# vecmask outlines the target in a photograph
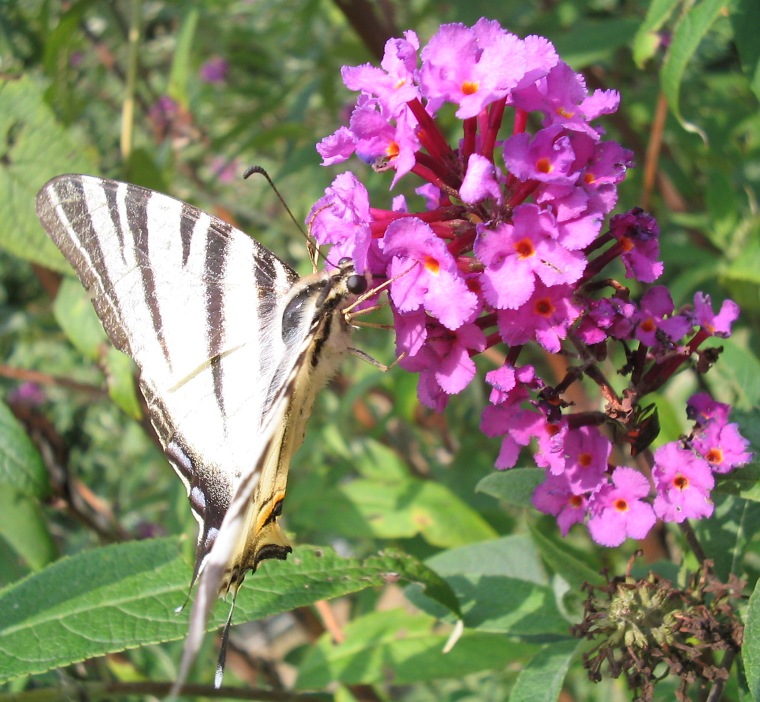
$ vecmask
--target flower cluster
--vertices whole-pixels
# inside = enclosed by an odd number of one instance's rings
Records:
[[[310,229],[320,244],[332,244],[330,261],[352,256],[357,268],[388,289],[401,367],[419,373],[418,397],[423,404],[439,412],[476,377],[475,355],[502,342],[509,347],[503,365],[485,376],[492,389],[480,423],[484,434],[502,439],[496,466],[503,469],[514,466],[522,448],[534,443],[536,463],[547,475],[534,497],[535,507],[556,516],[564,535],[573,523],[585,521],[594,540],[610,546],[645,536],[658,517],[675,521],[710,514],[712,475],[735,467],[750,458],[735,427],[717,419],[725,412],[714,402],[710,421],[700,424],[690,440],[658,449],[652,480],[634,468],[609,464],[615,434],[627,440],[634,455],[645,450],[658,433],[656,412],[641,405],[641,397],[655,390],[695,355],[702,371],[715,360],[715,350],[698,348],[710,336],[728,337],[739,308],[730,300],[714,315],[709,297],[698,292],[693,304],[677,311],[665,286],[652,287],[637,303],[623,284],[609,278],[608,267],[620,261],[628,279],[650,284],[662,274],[656,220],[638,208],[604,222],[617,203],[617,187],[633,164],[632,152],[605,137],[593,121],[618,109],[619,95],[614,90],[588,92],[583,78],[559,58],[551,42],[535,35],[522,39],[483,18],[472,27],[445,24],[423,49],[413,31],[388,42],[380,68],[369,65],[343,68],[343,83],[360,94],[349,122],[317,145],[325,166],[342,162],[355,153],[377,171],[394,170],[393,183],[412,172],[427,182],[416,191],[425,201],[424,209],[413,212],[403,196],[395,197],[391,211],[371,207],[367,190],[352,172],[339,174],[309,215]],[[517,364],[523,348],[531,344],[576,359],[560,383],[548,384],[531,364]],[[571,412],[563,393],[584,376],[597,383],[606,402],[603,412]],[[615,341],[624,346],[629,387],[617,393],[599,366]],[[448,104],[463,127],[457,148],[449,146],[438,124]],[[723,456],[716,464],[708,455]]]

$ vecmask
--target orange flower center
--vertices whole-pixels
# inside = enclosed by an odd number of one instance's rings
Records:
[[[434,274],[438,274],[440,269],[440,262],[436,259],[429,256],[425,256],[423,263],[424,267],[429,271]]]
[[[722,449],[715,447],[711,448],[705,456],[706,460],[713,465],[719,465],[723,463],[724,459],[724,455]]]
[[[519,258],[523,259],[531,257],[535,254],[535,249],[533,246],[532,242],[529,238],[525,238],[517,242],[516,242],[514,246]]]
[[[548,318],[554,313],[555,309],[554,305],[549,298],[542,298],[535,301],[534,310],[537,314]]]
[[[568,501],[569,506],[576,509],[582,507],[583,503],[583,499],[582,496],[576,495],[572,495]]]
[[[622,498],[616,499],[613,505],[615,509],[619,512],[625,512],[629,509],[627,501]]]
[[[399,153],[399,147],[396,142],[392,141],[388,145],[385,150],[386,155],[390,158],[395,158]]]
[[[648,318],[642,322],[640,326],[643,331],[648,332],[653,332],[656,328],[656,324],[652,318]]]
[[[689,487],[689,481],[686,477],[679,473],[674,477],[672,481],[672,485],[677,489],[683,491]]]
[[[553,172],[553,167],[549,159],[544,157],[539,159],[536,164],[536,168],[539,172],[547,174]]]
[[[461,89],[462,93],[466,95],[471,95],[475,93],[479,90],[479,82],[473,81],[466,81],[462,83]]]
[[[578,463],[581,467],[586,468],[590,466],[592,462],[592,456],[589,452],[585,452],[578,455]]]
[[[634,244],[632,240],[628,237],[621,237],[619,242],[624,252],[627,252],[634,248]]]
[[[561,107],[556,110],[556,111],[559,116],[569,119],[573,117],[575,112],[567,110]]]
[[[586,184],[593,184],[596,180],[596,179],[593,173],[587,172],[584,176],[584,180]]]

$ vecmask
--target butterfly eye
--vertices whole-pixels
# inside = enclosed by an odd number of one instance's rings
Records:
[[[366,278],[357,274],[349,276],[346,282],[346,286],[349,292],[355,295],[360,295],[366,291],[368,286]]]

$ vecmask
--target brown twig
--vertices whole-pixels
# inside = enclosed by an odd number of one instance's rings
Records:
[[[64,387],[79,392],[85,393],[94,397],[99,398],[107,397],[107,391],[100,387],[71,380],[71,379],[53,375],[33,370],[17,368],[5,365],[0,365],[0,376],[21,381],[35,383],[39,385],[56,386]]]

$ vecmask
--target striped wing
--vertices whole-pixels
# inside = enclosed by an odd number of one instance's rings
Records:
[[[294,271],[260,244],[228,224],[176,199],[133,185],[76,174],[53,179],[39,192],[37,210],[47,232],[72,264],[92,299],[101,320],[115,346],[135,359],[153,423],[170,460],[187,487],[191,505],[202,526],[196,574],[219,529],[241,475],[250,471],[261,446],[262,421],[293,368],[312,320],[294,319],[295,326],[282,334],[283,304],[299,279]]]
[[[136,361],[152,421],[169,459],[186,486],[193,512],[201,525],[193,582],[200,577],[179,677],[173,692],[178,691],[198,650],[215,597],[230,591],[235,595],[247,571],[266,558],[284,558],[291,549],[277,523],[285,493],[290,459],[302,440],[315,393],[333,373],[348,347],[349,327],[343,311],[353,297],[366,289],[366,282],[346,259],[334,271],[301,278],[267,249],[229,225],[185,203],[141,187],[88,176],[71,175],[54,178],[38,193],[37,212],[43,226],[77,271],[113,343]]]

